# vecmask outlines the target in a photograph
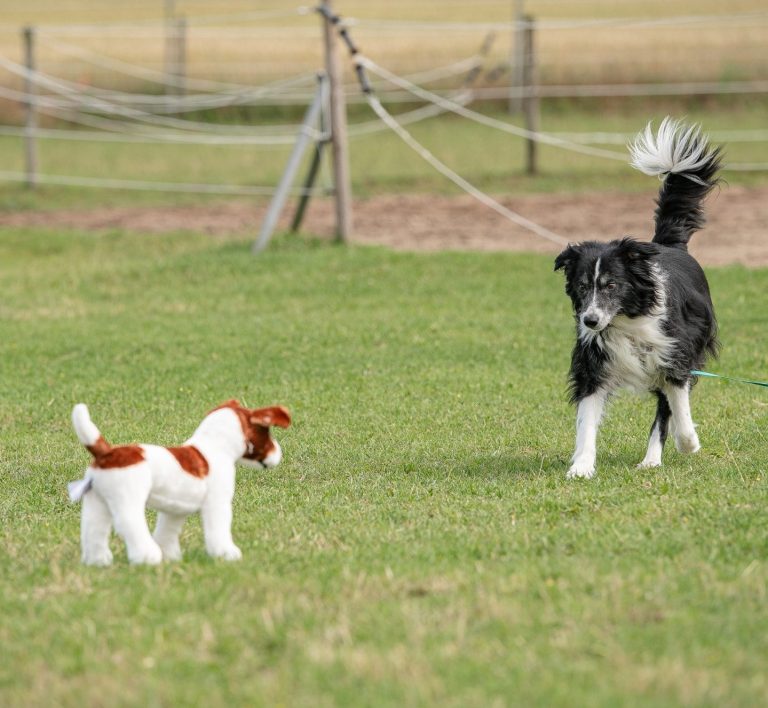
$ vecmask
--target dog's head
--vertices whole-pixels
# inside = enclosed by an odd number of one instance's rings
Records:
[[[658,246],[652,243],[640,242],[630,238],[624,238],[607,243],[591,242],[570,245],[555,259],[555,270],[564,269],[566,278],[566,292],[572,300],[580,337],[590,337],[608,328],[618,314],[633,317],[650,313],[658,302],[658,277],[653,258],[658,254]]]
[[[238,416],[243,433],[244,451],[239,460],[242,464],[260,468],[272,468],[278,465],[282,459],[282,450],[278,442],[271,437],[270,430],[272,426],[288,428],[291,422],[290,414],[286,408],[279,406],[251,409],[241,406],[239,402],[233,399],[223,404],[217,408],[231,408]]]

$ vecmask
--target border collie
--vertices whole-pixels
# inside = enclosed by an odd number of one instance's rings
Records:
[[[566,477],[594,477],[597,432],[607,399],[620,388],[652,392],[658,401],[646,454],[638,469],[661,466],[663,447],[670,429],[678,451],[692,453],[701,449],[689,407],[689,390],[695,381],[690,370],[702,368],[708,355],[716,356],[718,347],[716,319],[707,281],[699,264],[686,250],[691,235],[705,224],[702,201],[717,184],[722,150],[712,147],[696,125],[688,126],[666,117],[654,137],[650,123],[630,146],[632,166],[649,175],[664,176],[659,192],[655,214],[655,233],[650,244],[627,237],[605,243],[591,241],[570,245],[555,259],[555,270],[565,269],[566,291],[573,304],[577,334],[570,369],[571,401],[577,405],[576,448]]]

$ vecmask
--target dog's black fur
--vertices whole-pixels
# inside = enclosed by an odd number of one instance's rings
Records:
[[[656,366],[647,364],[647,382],[641,386],[657,395],[657,411],[653,429],[657,426],[663,449],[670,417],[670,407],[663,390],[665,383],[687,388],[693,381],[691,369],[700,369],[709,355],[716,356],[719,347],[715,314],[706,278],[699,264],[687,251],[688,240],[704,223],[702,201],[716,185],[721,158],[720,149],[712,147],[696,132],[678,159],[698,155],[694,169],[686,172],[669,172],[660,188],[655,215],[655,233],[651,242],[643,242],[627,237],[605,243],[591,241],[569,246],[555,259],[555,270],[565,269],[566,292],[572,300],[577,326],[577,340],[573,350],[570,372],[571,401],[576,404],[601,389],[607,393],[626,385],[638,388],[638,381],[622,380],[622,365],[613,359],[626,353],[627,349],[607,346],[607,342],[618,334],[613,328],[623,322],[630,328],[642,318],[651,318],[662,337],[629,336],[629,349],[651,360],[658,343],[663,342],[664,351]],[[679,129],[673,139],[680,139]]]

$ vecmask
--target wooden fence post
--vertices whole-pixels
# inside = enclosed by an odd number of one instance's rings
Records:
[[[523,48],[524,52],[523,56],[522,105],[526,129],[532,132],[538,132],[540,124],[540,113],[539,98],[537,94],[537,82],[534,37],[534,21],[532,17],[526,16],[525,21]],[[534,176],[537,172],[537,152],[538,144],[536,140],[528,138],[526,144],[526,173]]]
[[[321,0],[326,13],[322,14],[326,73],[329,83],[331,152],[332,156],[336,215],[336,236],[339,241],[346,242],[350,239],[352,229],[351,192],[348,155],[346,111],[342,73],[339,61],[336,28],[329,18],[333,16],[331,0]]]
[[[524,0],[513,0],[512,17],[513,24],[512,31],[512,43],[510,51],[510,94],[508,104],[508,114],[518,114],[522,108],[522,98],[520,92],[523,82],[524,42],[522,24],[524,20]]]
[[[30,73],[24,77],[24,89],[26,96],[25,105],[26,109],[25,128],[25,153],[26,187],[33,190],[37,184],[37,149],[36,138],[37,124],[36,85]],[[23,30],[24,62],[28,73],[36,71],[35,50],[35,31],[33,26],[25,26]]]
[[[177,18],[176,22],[177,26],[176,33],[176,61],[175,72],[178,83],[176,89],[176,93],[180,96],[186,95],[187,55],[187,31],[188,27],[186,15]]]
[[[171,0],[166,0],[164,70],[169,79],[165,87],[166,95],[184,96],[185,92],[187,45],[187,17],[175,15],[175,3]]]

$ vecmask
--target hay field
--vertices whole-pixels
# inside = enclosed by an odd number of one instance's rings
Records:
[[[694,15],[709,20],[665,26],[587,26],[540,30],[536,38],[541,80],[546,83],[565,83],[749,79],[764,76],[768,63],[764,48],[768,42],[768,16],[745,18],[735,21],[714,18],[765,12],[761,0],[740,0],[724,5],[713,0],[671,2],[630,0],[621,2],[532,0],[524,4],[526,12],[540,21],[604,18],[674,18]],[[268,79],[317,69],[322,59],[318,21],[312,13],[298,15],[293,4],[268,0],[257,4],[233,0],[225,3],[176,1],[176,13],[190,19],[188,46],[190,76],[258,83]],[[0,53],[15,59],[21,58],[18,28],[26,22],[40,27],[39,62],[42,69],[61,76],[112,86],[117,80],[130,87],[131,79],[117,77],[73,55],[68,44],[160,70],[164,52],[163,3],[159,0],[122,4],[33,0],[5,11],[0,29]],[[447,63],[476,53],[488,31],[477,23],[505,23],[512,18],[511,0],[483,0],[472,2],[336,0],[335,9],[344,16],[361,20],[354,28],[354,37],[366,53],[396,71],[417,71]],[[488,66],[497,66],[509,58],[512,32],[497,28]],[[413,24],[418,22],[475,23],[474,28],[432,27]],[[263,17],[226,19],[230,13],[263,13]],[[374,20],[395,21],[407,24],[377,24]],[[510,77],[502,75],[498,80],[501,86]]]

